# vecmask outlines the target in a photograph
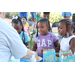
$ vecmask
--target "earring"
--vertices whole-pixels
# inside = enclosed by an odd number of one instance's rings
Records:
[[[69,37],[69,33],[67,31],[67,37]]]

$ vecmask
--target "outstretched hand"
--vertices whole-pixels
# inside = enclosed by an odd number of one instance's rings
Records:
[[[33,57],[31,56],[35,54],[30,50],[28,48],[27,54],[23,57],[21,58],[23,59],[27,59]]]
[[[40,52],[40,53],[44,53],[43,52],[44,49],[41,49]]]

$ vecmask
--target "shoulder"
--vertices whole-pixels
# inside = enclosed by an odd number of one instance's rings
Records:
[[[18,36],[19,36],[16,30],[6,21],[0,18],[0,31],[4,33],[8,38],[11,37],[12,37],[16,38]],[[16,37],[14,37],[14,36],[15,36]]]
[[[22,30],[20,34],[21,35],[24,33],[24,35],[27,35],[27,33],[23,32]]]
[[[6,31],[5,28],[8,30],[9,30],[11,29],[9,28],[14,29],[9,23],[1,18],[0,19],[0,29],[3,29],[1,30]]]
[[[38,36],[38,37],[42,34],[38,33]],[[35,34],[36,36],[37,34],[37,33]]]
[[[49,32],[50,36],[55,37],[53,38],[57,37],[55,34],[50,32],[50,34]]]
[[[6,34],[10,34],[11,35],[12,34],[13,35],[17,33],[17,31],[12,27],[14,26],[12,26],[6,21],[0,18],[0,31],[4,32]]]
[[[53,39],[54,43],[55,42],[59,39],[58,38],[54,33],[50,33],[50,35]]]
[[[70,47],[71,50],[75,51],[75,38],[72,38],[69,43]]]
[[[35,34],[33,38],[33,40],[34,42],[37,34]],[[40,33],[38,33],[38,37],[40,37]]]
[[[28,36],[27,33],[24,32],[24,35],[27,36]]]
[[[75,41],[75,37],[74,37],[69,41],[73,41],[74,42]]]
[[[72,35],[69,39],[69,43],[74,43],[75,41],[75,35]]]
[[[75,38],[75,35],[73,35],[69,37],[69,41]]]

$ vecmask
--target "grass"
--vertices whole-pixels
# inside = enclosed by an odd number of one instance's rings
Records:
[[[28,43],[30,43],[30,50],[32,48],[33,44],[33,38],[35,34],[33,34],[32,36],[31,34],[30,40],[32,40]]]

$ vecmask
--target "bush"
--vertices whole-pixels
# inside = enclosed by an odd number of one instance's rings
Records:
[[[50,22],[52,23],[60,21],[63,17],[61,16],[62,14],[62,12],[51,12],[50,15]]]
[[[49,19],[51,23],[57,22],[63,18],[62,15],[61,17],[62,12],[50,12],[50,17],[49,15],[50,19]],[[12,18],[13,14],[15,16],[19,16],[19,12],[6,12],[6,13],[5,17],[8,18]],[[32,19],[29,11],[28,19],[31,21]],[[43,18],[43,12],[41,12],[42,16],[41,14],[41,18]]]
[[[19,16],[19,12],[6,12],[6,13],[5,17],[8,18],[12,18],[12,16]]]

